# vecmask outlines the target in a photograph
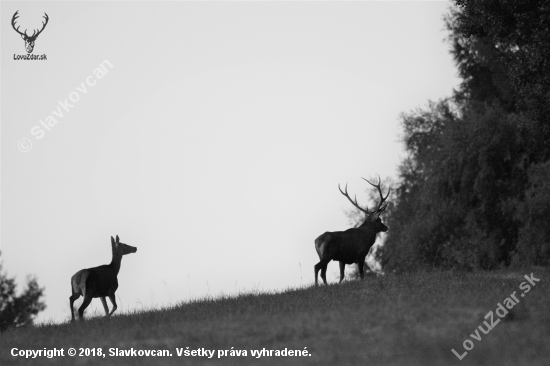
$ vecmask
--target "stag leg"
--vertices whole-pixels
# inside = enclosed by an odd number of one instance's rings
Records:
[[[80,297],[80,294],[76,293],[72,293],[72,294],[69,299],[70,299],[71,317],[71,321],[75,321],[74,310],[73,306],[75,301]]]
[[[113,294],[109,295],[109,298],[113,306],[113,307],[109,315],[110,316],[114,313],[117,308],[117,306],[115,296],[116,295]]]
[[[109,316],[109,311],[108,306],[106,301],[106,297],[101,297],[100,300],[101,298],[102,305],[103,305],[106,316]]]
[[[345,276],[344,275],[345,267],[345,263],[342,261],[339,262],[340,272],[340,282],[339,280],[340,284],[343,280]]]
[[[315,284],[317,287],[318,283],[318,274],[319,270],[323,267],[323,263],[321,261],[314,266],[315,272]]]
[[[93,299],[92,296],[85,295],[84,298],[84,300],[80,307],[78,311],[80,320],[83,320],[84,318],[84,310],[88,307],[92,300]]]
[[[357,261],[360,277],[362,280],[364,277],[364,259],[363,261],[359,260],[358,259],[358,263]]]
[[[328,263],[328,262],[321,261],[314,266],[315,270],[315,284],[317,287],[318,283],[318,273],[320,269],[321,271],[321,277],[323,280],[325,285],[327,284],[326,279],[326,271]]]
[[[322,268],[321,269],[321,278],[322,278],[325,285],[328,285],[326,279],[326,274],[328,263],[324,263]]]

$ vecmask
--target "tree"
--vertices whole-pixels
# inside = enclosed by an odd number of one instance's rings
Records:
[[[543,142],[545,147],[537,152],[543,153],[542,159],[546,160],[549,156],[550,147],[550,76],[550,3],[546,0],[521,1],[505,0],[489,0],[485,1],[467,0],[456,0],[457,7],[452,9],[446,21],[450,34],[449,40],[452,46],[452,52],[463,80],[461,94],[478,101],[491,102],[498,100],[508,111],[519,113],[525,116],[520,127],[525,133],[530,132],[538,142]]]
[[[11,328],[28,324],[32,324],[33,319],[36,314],[45,309],[45,305],[41,300],[43,294],[44,288],[40,288],[35,278],[27,277],[27,288],[18,296],[16,296],[16,286],[14,278],[8,278],[7,274],[0,272],[0,332]]]
[[[498,107],[463,108],[460,115],[454,114],[448,100],[431,105],[429,109],[403,115],[404,143],[409,156],[400,166],[401,182],[396,191],[395,209],[390,212],[388,238],[384,251],[392,253],[394,266],[411,268],[420,265],[438,265],[468,268],[495,268],[502,263],[509,264],[517,236],[518,227],[514,218],[514,209],[510,202],[516,200],[521,193],[526,180],[522,173],[524,166],[524,149],[521,140],[516,131],[518,117]]]
[[[403,141],[408,155],[399,168],[399,182],[395,190],[394,209],[389,211],[387,240],[381,255],[388,269],[406,269],[421,266],[440,266],[490,269],[516,261],[539,264],[550,264],[550,232],[546,224],[550,208],[550,118],[550,6],[548,1],[489,1],[458,0],[446,20],[454,58],[463,81],[452,97],[416,111],[402,115]]]

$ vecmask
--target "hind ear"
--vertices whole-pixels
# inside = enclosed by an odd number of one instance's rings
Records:
[[[119,238],[117,234],[116,238],[116,242],[118,245],[119,241]]]
[[[115,240],[111,235],[111,242],[112,246],[115,246],[116,245]]]

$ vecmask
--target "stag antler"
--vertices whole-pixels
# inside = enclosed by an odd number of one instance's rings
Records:
[[[45,18],[45,22],[42,22],[43,26],[41,30],[38,31],[38,33],[36,33],[37,29],[33,31],[33,36],[32,34],[31,38],[36,37],[43,31],[46,26],[48,22],[49,18],[47,14],[48,13],[43,13],[46,15],[42,17]],[[35,32],[36,34],[35,36]]]
[[[18,9],[14,14],[12,18],[12,19],[11,23],[14,30],[21,35],[26,36],[27,38],[26,32],[24,33],[20,32],[19,29],[19,25],[16,29],[15,25],[16,19],[19,18],[18,11]]]
[[[18,25],[16,29],[16,21],[19,17],[18,13],[18,9],[14,14],[12,18],[12,22],[11,23],[14,30],[18,33],[26,38],[34,38],[34,39],[43,31],[47,24],[49,20],[47,13],[44,13],[45,22],[42,22],[43,26],[41,30],[33,30],[33,32],[32,36],[28,36],[25,29],[25,32],[23,33],[19,31],[20,25],[19,27]]]
[[[381,179],[379,175],[379,183],[376,185],[364,178],[361,179],[363,179],[373,186],[378,190],[380,197],[380,202],[377,209],[372,213],[380,213],[384,211],[387,208],[388,202],[384,203],[387,199],[388,198],[391,191],[391,188],[389,188],[388,192],[384,198],[380,185],[381,183]]]
[[[391,191],[391,187],[385,197],[384,197],[380,186],[381,180],[379,176],[379,183],[376,185],[364,178],[363,179],[373,186],[377,188],[380,196],[380,201],[378,205],[377,209],[371,212],[368,208],[364,209],[358,204],[355,194],[353,201],[348,193],[347,188],[347,182],[343,192],[341,189],[339,184],[338,187],[341,193],[358,209],[366,214],[366,215],[371,216],[374,214],[378,214],[382,212],[387,208],[388,202],[385,202],[389,196]]]
[[[356,195],[353,197],[355,197],[355,201],[350,198],[347,191],[347,184],[346,182],[345,191],[345,192],[342,191],[339,183],[338,187],[341,193],[358,209],[368,215],[370,215],[373,213],[369,212],[368,208],[368,206],[366,210],[360,207],[358,203],[357,202]]]

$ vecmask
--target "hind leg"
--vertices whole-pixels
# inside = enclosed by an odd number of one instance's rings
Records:
[[[108,296],[110,297],[109,298],[113,306],[113,307],[109,315],[110,316],[116,311],[117,307],[115,296],[116,295],[112,294]]]
[[[325,285],[329,285],[328,284],[326,280],[326,274],[328,263],[323,263],[323,267],[321,269],[321,278],[322,278]]]
[[[90,296],[84,296],[84,300],[80,307],[78,311],[80,320],[83,320],[84,318],[83,314],[85,309],[86,309],[91,302],[92,301],[92,297]]]
[[[318,286],[318,273],[321,268],[321,262],[317,263],[314,267],[315,275],[315,286]]]
[[[326,276],[326,272],[328,264],[331,261],[321,260],[320,262],[315,265],[315,284],[317,287],[317,279],[319,270],[321,270],[321,277],[323,280],[325,285],[327,285]]]
[[[326,268],[328,263],[323,262],[325,261],[321,261],[314,266],[315,272],[315,284],[317,287],[318,283],[318,273],[320,269],[321,271],[321,275],[322,279],[323,277],[324,270],[326,273]],[[326,281],[325,279],[325,283],[326,285]]]
[[[73,307],[74,301],[76,301],[80,296],[80,294],[79,293],[75,293],[73,292],[69,299],[70,299],[71,317],[71,321],[75,321],[74,309]]]
[[[105,311],[106,317],[110,316],[109,315],[109,311],[108,306],[106,301],[106,297],[102,297],[100,298]]]

